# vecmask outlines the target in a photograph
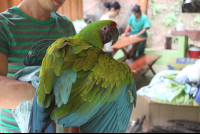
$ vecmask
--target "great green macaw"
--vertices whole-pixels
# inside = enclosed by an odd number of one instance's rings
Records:
[[[114,45],[118,39],[119,33],[116,27],[116,23],[109,20],[103,20],[91,23],[84,28],[76,35],[72,37],[65,37],[57,39],[48,49],[42,63],[40,73],[40,83],[34,99],[34,104],[32,108],[32,112],[30,118],[29,128],[31,133],[40,132],[51,132],[55,131],[52,129],[54,120],[57,120],[58,124],[63,125],[66,127],[80,127],[81,131],[85,133],[117,132],[125,132],[128,125],[133,108],[136,103],[136,89],[132,73],[129,66],[110,57],[107,53],[102,50],[105,43],[112,41]]]

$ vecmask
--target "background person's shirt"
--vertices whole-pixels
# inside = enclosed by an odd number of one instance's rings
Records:
[[[137,20],[137,19],[133,13],[132,13],[130,17],[127,22],[128,24],[132,26],[132,34],[136,34],[138,33],[143,29],[150,28],[150,25],[149,18],[147,17],[148,16],[142,13],[140,18]],[[139,37],[147,37],[147,33],[146,32]]]
[[[104,45],[104,50],[107,52],[112,52],[113,51],[112,42],[112,41],[105,44]],[[103,16],[99,19],[102,20],[110,20],[114,21],[114,19],[112,18],[110,18],[106,15],[101,15]]]
[[[49,20],[41,21],[32,18],[28,16],[15,6],[11,8],[0,14],[0,53],[1,53],[8,57],[8,72],[7,77],[12,78],[15,73],[25,67],[22,62],[24,58],[26,58],[31,47],[37,42],[44,39],[57,39],[63,37],[74,36],[76,33],[72,22],[65,16],[61,15],[57,13],[51,13],[51,17]],[[5,132],[17,133],[21,131],[20,130],[12,114],[12,109],[0,109],[0,131],[4,133]],[[41,62],[46,52],[46,49],[44,49],[37,57]]]

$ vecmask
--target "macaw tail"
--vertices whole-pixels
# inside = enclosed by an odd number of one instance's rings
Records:
[[[33,102],[33,104],[30,116],[28,128],[29,128],[28,133],[55,133],[54,123],[55,122],[50,119],[50,111],[52,111],[53,107],[53,105],[51,105],[47,108],[43,107],[44,106],[39,106],[39,104],[37,102],[37,92],[36,92]]]

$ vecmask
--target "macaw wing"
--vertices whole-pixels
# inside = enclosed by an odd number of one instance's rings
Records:
[[[136,89],[134,83],[132,74],[130,68],[124,63],[119,62],[111,58],[104,52],[98,48],[90,47],[89,49],[83,50],[78,53],[72,53],[66,57],[65,56],[65,61],[61,67],[61,71],[68,71],[72,70],[77,72],[77,78],[75,83],[73,83],[68,102],[64,104],[59,108],[55,108],[51,115],[51,119],[56,119],[63,118],[59,120],[59,124],[65,124],[65,127],[70,126],[81,126],[89,121],[90,122],[96,121],[100,123],[101,118],[105,121],[106,118],[101,117],[93,118],[97,115],[101,116],[107,114],[106,110],[108,110],[112,107],[113,111],[117,111],[112,115],[123,120],[123,125],[119,125],[123,128],[117,130],[121,132],[125,130],[123,126],[127,126],[128,121],[129,121],[133,106],[136,102]],[[101,112],[102,107],[108,108]],[[97,128],[92,131],[97,131]],[[122,102],[119,98],[123,99]],[[124,97],[118,97],[122,95]],[[122,105],[123,103],[128,105]],[[128,112],[127,116],[125,112]],[[111,120],[111,121],[116,123],[115,121]],[[110,129],[105,129],[108,130],[110,131]],[[121,110],[125,110],[122,112]],[[118,124],[120,124],[120,120]],[[98,127],[102,125],[98,125]]]
[[[38,96],[38,102],[44,106],[46,108],[50,106],[50,102],[52,101],[52,94],[55,92],[52,92],[53,87],[55,86],[54,83],[57,79],[58,77],[55,76],[60,76],[63,72],[61,69],[61,67],[65,61],[64,58],[72,53],[77,53],[92,46],[83,41],[73,37],[64,37],[56,40],[47,50],[47,52],[42,62],[42,65],[40,73],[40,78],[41,78],[37,96]],[[70,87],[68,88],[64,88],[63,90],[68,93],[69,96],[71,89]],[[65,80],[70,79],[70,77],[66,77]],[[69,82],[68,82],[69,84],[71,83]]]

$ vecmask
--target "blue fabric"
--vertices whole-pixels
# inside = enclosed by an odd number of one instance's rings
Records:
[[[134,14],[131,14],[130,18],[128,19],[127,23],[132,26],[132,34],[136,34],[138,33],[143,29],[150,28],[150,23],[148,18],[147,15],[146,15],[142,13],[140,18],[139,19],[138,21]],[[139,37],[147,37],[147,33],[146,32]]]
[[[195,102],[200,103],[200,89],[199,87],[197,94],[195,98]]]
[[[200,80],[197,84],[198,91],[197,92],[196,96],[195,97],[195,101],[198,103],[200,103]]]

